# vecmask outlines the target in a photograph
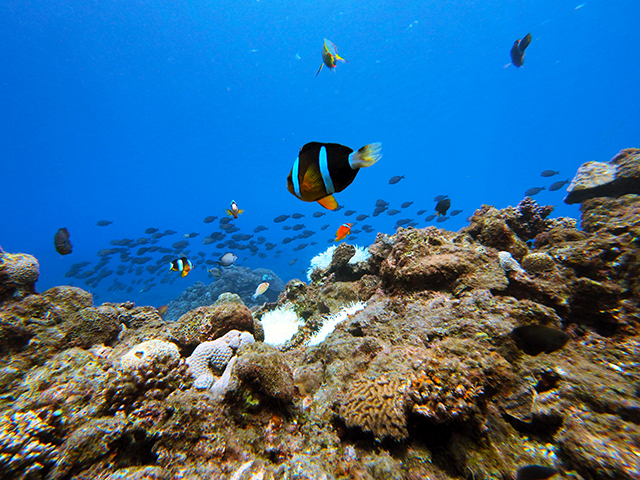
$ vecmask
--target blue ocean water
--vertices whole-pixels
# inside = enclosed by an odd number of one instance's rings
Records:
[[[316,2],[257,0],[93,2],[2,0],[0,4],[0,153],[2,189],[0,244],[8,252],[32,253],[40,260],[39,290],[70,283],[98,294],[98,302],[133,300],[140,304],[163,305],[197,281],[210,282],[203,264],[183,279],[163,266],[155,274],[115,273],[122,262],[119,254],[112,255],[104,271],[114,271],[97,285],[85,285],[86,280],[65,276],[73,264],[90,261],[87,272],[101,260],[96,253],[115,239],[150,237],[143,232],[150,227],[178,231],[155,245],[169,247],[191,231],[199,233],[185,250],[191,258],[203,251],[206,259],[216,259],[229,248],[201,244],[205,236],[219,230],[218,223],[204,224],[206,215],[223,217],[232,199],[246,212],[233,222],[242,234],[250,233],[258,251],[236,250],[239,266],[271,268],[285,281],[303,276],[311,258],[328,247],[338,226],[360,214],[371,214],[378,198],[398,210],[403,202],[415,202],[396,216],[382,215],[356,223],[373,225],[373,233],[362,232],[349,242],[369,246],[377,232],[393,233],[396,220],[409,217],[425,227],[424,217],[434,212],[434,196],[445,193],[462,213],[436,226],[456,231],[466,225],[465,219],[484,203],[501,208],[519,203],[527,189],[571,178],[580,164],[590,160],[608,160],[622,148],[638,147],[639,65],[635,28],[640,18],[640,2],[630,0],[426,1]],[[301,146],[310,141],[341,143],[355,149],[372,142],[383,142],[383,159],[360,173],[353,184],[335,198],[346,208],[335,213],[297,199],[286,190],[286,178]],[[564,190],[542,192],[533,198],[556,207],[554,216],[579,217],[578,207],[563,204]],[[318,72],[324,38],[330,39],[349,62]],[[532,37],[523,68],[508,66],[511,44],[531,31]],[[53,236],[60,227],[69,228],[74,253],[62,257],[53,248]],[[298,233],[281,228],[300,223],[316,234],[283,245],[282,240]],[[302,213],[303,219],[274,223],[276,215]],[[142,282],[157,283],[149,292],[139,293]],[[556,177],[542,178],[541,170],[560,170]],[[278,245],[266,251],[258,236]],[[406,176],[396,185],[387,183],[395,175]],[[108,227],[96,226],[98,220],[113,221]],[[326,211],[324,218],[312,218],[316,211]],[[147,267],[164,255],[156,252]],[[259,224],[269,229],[253,234]],[[171,273],[172,283],[159,283]],[[133,258],[139,246],[129,249]]]

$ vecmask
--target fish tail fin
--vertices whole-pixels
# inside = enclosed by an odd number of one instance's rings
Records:
[[[256,294],[253,294],[252,297],[254,300],[258,297],[257,296]]]
[[[318,76],[324,65],[324,63],[322,63],[318,71],[317,70],[316,76]]]
[[[518,43],[518,48],[521,53],[524,53],[525,49],[528,47],[531,42],[532,38],[530,33],[529,33]]]
[[[369,167],[379,161],[382,156],[381,147],[381,143],[377,142],[363,146],[357,151],[352,153],[349,157],[349,163],[352,169],[354,169],[365,167]]]

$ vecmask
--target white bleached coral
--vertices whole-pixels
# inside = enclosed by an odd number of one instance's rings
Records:
[[[313,335],[309,342],[309,346],[317,345],[325,340],[333,331],[337,325],[359,311],[364,309],[367,304],[363,302],[354,302],[343,308],[335,314],[326,317],[321,329]]]
[[[227,368],[232,358],[240,347],[254,342],[253,336],[247,332],[241,332],[237,330],[232,330],[223,336],[213,341],[204,342],[197,346],[190,357],[186,359],[191,373],[194,378],[194,388],[201,389],[213,388],[216,380],[216,373],[222,372]],[[221,378],[225,378],[224,372]]]
[[[312,258],[307,274],[308,281],[311,281],[311,273],[316,269],[326,270],[330,265],[337,245],[332,245],[322,252]],[[348,263],[353,265],[366,260],[371,256],[367,248],[354,245],[356,250],[355,253],[351,258]]]
[[[288,303],[280,307],[263,315],[261,321],[264,331],[264,343],[270,344],[276,346],[282,345],[293,337],[302,323],[295,312],[292,305]]]
[[[520,265],[517,260],[515,260],[509,252],[504,251],[500,251],[498,255],[499,255],[499,259],[501,267],[506,271],[504,272],[511,271],[515,271],[519,273],[525,273],[524,269]]]

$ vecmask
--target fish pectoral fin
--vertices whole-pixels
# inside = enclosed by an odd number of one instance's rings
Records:
[[[335,60],[336,59],[344,63],[349,63],[349,61],[343,58],[336,54],[335,56]]]
[[[227,209],[226,210],[226,214],[230,216],[234,216],[234,214],[231,210]]]
[[[320,205],[327,209],[331,210],[335,210],[338,208],[338,204],[334,197],[331,195],[328,196],[318,200],[317,201]]]
[[[316,74],[317,77],[324,66],[324,63],[322,63],[319,69]]]

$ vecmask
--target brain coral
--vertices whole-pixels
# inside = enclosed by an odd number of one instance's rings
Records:
[[[187,360],[192,375],[194,379],[194,386],[199,389],[204,389],[211,388],[215,380],[216,375],[221,374],[237,350],[243,345],[249,344],[254,342],[253,336],[246,332],[241,332],[237,330],[232,330],[223,336],[213,341],[200,343]]]
[[[109,377],[105,391],[105,408],[111,412],[122,410],[128,413],[141,406],[145,399],[152,399],[161,400],[165,398],[176,389],[185,389],[190,382],[186,364],[181,358],[177,346],[172,343],[153,339],[137,345],[115,362],[114,367],[109,372]]]
[[[525,256],[522,260],[522,266],[527,272],[532,273],[537,273],[550,270],[554,268],[555,262],[551,256],[545,253],[541,252],[536,252]]]
[[[0,251],[0,295],[13,294],[17,294],[22,297],[35,292],[35,283],[38,279],[39,275],[39,264],[35,257],[31,255],[18,253],[19,254],[13,254]]]
[[[408,436],[406,418],[408,381],[398,376],[384,374],[372,379],[361,378],[353,382],[339,408],[339,415],[348,427],[359,427],[364,431],[371,432],[378,440],[388,436],[393,439],[400,440]]]
[[[264,393],[270,397],[285,402],[291,402],[295,393],[293,373],[289,364],[282,353],[273,346],[263,343],[254,343],[244,350],[236,362],[233,372],[243,382],[256,386],[260,392]]]

